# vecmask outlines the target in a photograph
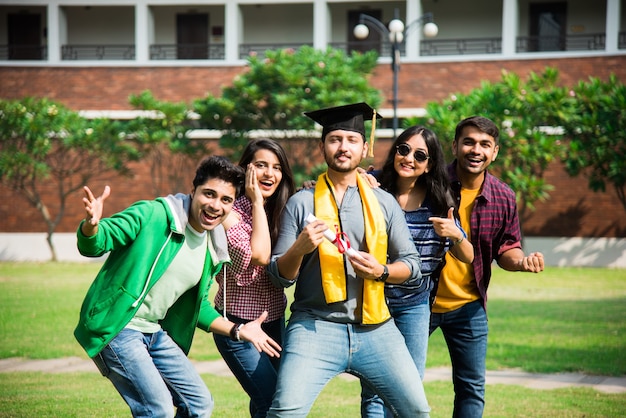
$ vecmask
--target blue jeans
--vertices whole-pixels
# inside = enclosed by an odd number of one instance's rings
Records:
[[[249,407],[251,416],[257,418],[265,417],[272,401],[276,385],[279,363],[280,359],[271,357],[264,353],[260,353],[251,343],[243,341],[239,342],[233,341],[228,337],[213,333],[213,337],[219,351],[226,363],[250,398],[250,403]],[[263,330],[282,346],[282,335],[284,331],[284,318],[262,324]],[[228,318],[232,321],[238,323],[245,323],[246,321],[229,314]]]
[[[442,330],[449,352],[451,360],[455,395],[453,417],[471,418],[482,417],[484,406],[486,360],[488,333],[488,327],[487,316],[482,304],[482,299],[467,304],[456,310],[444,313],[431,313],[431,320],[430,333],[434,332],[438,327]]]
[[[187,357],[166,332],[162,330],[152,334],[146,334],[130,329],[123,329],[93,360],[103,375],[109,379],[129,406],[134,417],[171,417],[176,407],[176,417],[210,417],[214,404],[213,399],[205,384]]]
[[[396,325],[403,336],[414,363],[417,367],[420,377],[423,381],[428,347],[429,330],[430,320],[430,307],[428,298],[421,303],[416,305],[400,306],[389,306],[389,309]],[[384,408],[383,400],[367,385],[362,385],[362,398],[361,413],[362,417],[392,417],[393,413],[388,408]]]
[[[352,324],[344,324],[310,318],[292,318],[287,327],[276,391],[268,417],[305,417],[325,385],[334,377],[345,372],[355,375],[375,389],[389,407],[400,417],[428,417],[430,409],[428,405],[421,380],[402,337],[392,320],[376,326],[363,326]]]

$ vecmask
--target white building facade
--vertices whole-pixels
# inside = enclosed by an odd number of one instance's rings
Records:
[[[404,62],[470,59],[519,59],[549,55],[570,56],[626,53],[626,23],[624,0],[549,0],[443,0],[382,1],[292,0],[288,1],[210,0],[169,1],[165,0],[49,0],[1,0],[0,5],[0,65],[109,65],[140,66],[202,65],[242,65],[249,53],[263,53],[266,49],[293,48],[308,45],[323,49],[329,46],[345,49],[378,48],[384,61],[389,55],[389,44],[374,30],[366,41],[358,41],[352,33],[361,13],[370,15],[386,24],[396,16],[410,26],[402,48]],[[421,16],[431,12],[440,34],[434,39],[425,39],[418,29]]]

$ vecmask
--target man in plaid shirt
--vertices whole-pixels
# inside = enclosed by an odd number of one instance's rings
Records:
[[[496,260],[501,268],[510,271],[541,272],[544,267],[543,254],[536,252],[525,255],[521,247],[521,236],[515,194],[505,183],[488,173],[487,168],[496,158],[498,153],[499,130],[491,120],[476,115],[462,121],[457,125],[453,145],[455,160],[448,168],[453,192],[459,204],[459,213],[462,226],[474,246],[475,256],[471,264],[463,263],[446,254],[446,263],[442,270],[432,311],[430,334],[440,327],[447,343],[452,364],[455,396],[453,417],[482,417],[484,406],[485,376],[488,329],[486,310],[487,290],[490,281],[492,260]]]

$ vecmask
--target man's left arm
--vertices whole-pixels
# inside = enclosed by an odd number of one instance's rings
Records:
[[[513,248],[506,251],[499,257],[498,262],[500,267],[508,271],[518,271],[538,273],[544,270],[544,259],[543,254],[539,252],[535,252],[525,255],[521,248]]]

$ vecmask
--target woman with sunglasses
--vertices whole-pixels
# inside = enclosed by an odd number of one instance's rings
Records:
[[[439,271],[444,263],[444,257],[447,251],[463,262],[471,263],[474,256],[473,247],[455,214],[456,204],[449,190],[449,182],[442,147],[434,132],[421,126],[413,126],[402,132],[397,138],[391,148],[381,171],[373,173],[383,189],[394,195],[405,213],[405,218],[422,262],[421,268],[422,276],[417,280],[400,284],[385,284],[385,293],[390,311],[397,326],[403,335],[422,379],[424,375],[429,335],[431,296],[435,294]],[[362,417],[375,417],[390,416],[390,411],[383,412],[383,401],[371,391],[369,387],[363,385],[362,402]]]

